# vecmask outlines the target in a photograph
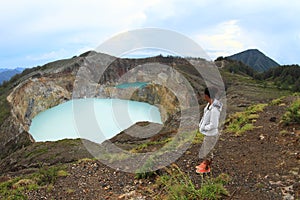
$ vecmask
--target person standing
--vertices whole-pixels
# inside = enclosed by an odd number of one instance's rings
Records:
[[[204,160],[199,164],[201,165],[196,166],[196,172],[199,173],[206,173],[210,172],[210,167],[212,160],[207,158],[209,153],[215,145],[218,139],[219,135],[219,121],[220,115],[222,108],[222,103],[218,100],[216,99],[216,95],[218,92],[217,88],[212,87],[210,88],[205,88],[204,93],[204,98],[206,102],[207,100],[207,104],[204,109],[203,115],[200,121],[199,126],[199,130],[204,136],[203,144],[202,145],[199,152],[199,156],[200,160]]]

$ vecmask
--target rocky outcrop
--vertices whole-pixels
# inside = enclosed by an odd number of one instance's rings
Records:
[[[61,77],[63,76],[53,78],[49,77],[31,78],[20,84],[7,98],[7,99],[12,106],[12,113],[16,120],[20,122],[23,126],[24,131],[28,131],[32,120],[37,114],[41,112],[64,102],[71,98],[71,91],[68,90],[70,86],[74,80],[74,77],[70,75],[68,75]]]
[[[28,132],[31,121],[34,116],[43,111],[70,99],[76,73],[82,61],[82,58],[77,57],[70,59],[62,60],[47,64],[42,67],[37,67],[33,69],[29,69],[24,71],[17,80],[13,80],[14,82],[10,84],[15,86],[6,98],[10,105],[10,114],[0,126],[0,159],[4,157],[18,149],[30,144],[35,141]]]
[[[8,118],[4,120],[4,123],[0,125],[0,131],[1,129],[0,136],[1,140],[0,141],[0,159],[1,159],[18,149],[19,149],[32,143],[33,141],[32,137],[25,131],[24,130],[23,126],[18,121],[17,122],[13,116],[9,116]]]

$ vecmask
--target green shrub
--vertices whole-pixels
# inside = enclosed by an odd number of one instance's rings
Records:
[[[4,182],[0,184],[0,199],[20,200],[26,200],[28,199],[26,195],[24,193],[27,191],[33,190],[37,189],[37,185],[36,182],[30,179],[28,179],[14,178],[14,179]]]
[[[200,191],[201,197],[201,199],[214,200],[221,199],[222,197],[222,195],[229,195],[228,191],[224,188],[222,184],[218,183],[215,183],[211,181],[206,181],[201,187],[199,191]]]
[[[142,166],[138,169],[137,169],[135,174],[135,178],[140,179],[142,179],[149,178],[155,175],[155,172],[153,171],[154,163],[155,156],[153,155],[154,156],[150,156],[146,161],[143,166]]]
[[[0,183],[0,199],[28,199],[26,194],[28,191],[37,190],[42,187],[46,186],[50,188],[54,186],[53,185],[57,179],[59,177],[63,177],[68,176],[68,174],[64,169],[64,167],[60,166],[55,166],[53,167],[48,167],[40,169],[38,172],[28,175],[19,177]]]
[[[260,115],[256,113],[262,112],[263,110],[267,105],[268,104],[259,104],[248,107],[245,111],[241,112],[238,112],[230,116],[226,121],[226,128],[225,132],[235,133],[236,136],[240,136],[243,133],[250,130],[252,130],[256,127],[253,124],[255,121],[259,116]]]
[[[200,199],[201,195],[199,190],[197,190],[192,182],[188,176],[181,171],[178,167],[174,165],[173,168],[167,169],[168,174],[164,174],[164,175],[157,178],[156,184],[163,188],[166,194],[166,198],[165,199],[175,200],[176,199]],[[157,196],[158,200],[161,196]]]
[[[283,130],[279,132],[280,137],[281,136],[285,136],[289,134],[289,133],[291,133],[286,130]]]
[[[137,153],[141,152],[145,150],[149,147],[159,145],[164,145],[171,141],[173,139],[171,138],[166,138],[166,139],[159,141],[152,141],[146,142],[142,144],[139,145],[131,150],[132,153]]]
[[[204,135],[199,132],[199,129],[198,131],[197,129],[196,134],[193,141],[191,142],[194,144],[198,144],[203,142],[204,136]]]
[[[280,98],[272,100],[269,104],[272,105],[278,105],[282,103],[282,101],[283,97]]]
[[[55,167],[45,167],[40,169],[39,172],[35,174],[35,178],[37,181],[38,185],[42,185],[41,186],[50,184],[54,184],[56,180],[59,176],[59,173],[62,174],[62,169],[63,168],[54,166]],[[64,173],[66,177],[66,172],[64,172]]]
[[[300,98],[297,99],[288,107],[286,112],[285,113],[282,117],[282,123],[285,123],[283,124],[288,125],[294,123],[300,123]]]
[[[228,196],[228,191],[224,188],[224,184],[230,180],[229,176],[225,174],[220,174],[217,178],[213,178],[207,177],[202,179],[204,179],[199,189],[196,188],[196,187],[188,175],[181,171],[179,167],[174,165],[170,168],[166,168],[167,174],[158,177],[156,181],[156,186],[164,191],[164,199],[177,200],[188,200],[192,199],[203,200],[215,200],[220,199],[225,196]],[[154,196],[158,199],[162,199],[162,194]]]

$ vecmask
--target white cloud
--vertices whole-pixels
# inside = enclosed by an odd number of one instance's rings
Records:
[[[21,49],[25,53],[31,52],[31,54],[22,56],[25,60],[38,61],[38,59],[43,60],[59,58],[63,55],[69,55],[72,53],[77,53],[81,49],[87,46],[95,48],[106,39],[119,32],[143,26],[148,18],[146,11],[150,8],[159,4],[161,0],[146,1],[124,0],[120,1],[114,0],[110,1],[98,0],[76,0],[72,1],[48,0],[39,1],[33,0],[22,1],[13,0],[0,3],[0,23],[2,28],[0,34],[1,51],[6,54],[9,47],[15,52],[8,53],[12,55]],[[64,53],[61,49],[66,49]],[[25,65],[25,61],[20,65]]]
[[[146,10],[162,2],[157,0],[151,1],[145,1],[126,0],[118,1],[114,0],[110,1],[92,0],[87,1],[83,0],[66,1],[54,0],[50,1],[50,0],[39,1],[35,0],[29,0],[24,3],[14,0],[13,0],[2,4],[0,11],[0,21],[1,25],[6,27],[6,29],[1,29],[4,31],[3,35],[8,35],[12,32],[16,37],[21,38],[45,35],[57,35],[66,33],[70,36],[85,33],[93,32],[95,35],[106,32],[110,34],[124,30],[142,26],[147,19]]]
[[[26,56],[26,59],[32,61],[50,60],[55,60],[59,59],[66,58],[67,54],[68,56],[68,51],[65,50],[65,49],[61,49],[57,51],[53,51],[45,53],[40,54],[30,55]]]
[[[248,36],[248,35],[241,27],[238,20],[231,20],[229,21],[223,22],[212,27],[204,30],[200,33],[195,36],[195,40],[201,45],[204,50],[208,52],[209,56],[213,59],[219,56],[227,56],[244,50],[247,48],[256,48],[251,41],[254,39]]]
[[[2,57],[8,60],[8,55],[12,62],[16,62],[13,56],[26,57],[23,53],[30,54],[27,58],[35,59],[39,58],[62,55],[61,49],[65,49],[69,55],[80,52],[91,47],[95,48],[100,44],[118,33],[137,28],[152,27],[163,28],[180,32],[193,39],[207,51],[211,58],[229,55],[250,48],[257,48],[273,55],[279,55],[283,57],[290,51],[298,52],[299,46],[299,22],[298,17],[300,5],[300,0],[277,0],[271,3],[267,0],[222,1],[218,0],[137,0],[75,0],[71,1],[51,0],[28,0],[24,1],[16,0],[0,1],[0,24],[2,28],[0,32],[0,53]]]

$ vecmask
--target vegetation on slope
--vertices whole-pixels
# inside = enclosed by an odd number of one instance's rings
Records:
[[[285,113],[282,117],[282,123],[286,124],[284,125],[296,124],[300,124],[300,98],[298,98],[287,108],[287,109]],[[299,95],[297,96],[299,97]]]
[[[255,127],[253,124],[259,116],[259,114],[258,113],[263,111],[264,107],[268,105],[266,104],[258,104],[249,107],[244,111],[235,113],[228,118],[226,122],[226,132],[230,132],[236,134],[234,135],[239,136],[245,132],[245,131],[249,131],[254,129]]]
[[[279,89],[288,90],[295,92],[300,92],[300,65],[285,65],[281,66],[273,67],[265,71],[260,72],[249,66],[240,61],[234,60],[228,58],[220,57],[214,60],[218,67],[223,67],[223,69],[231,73],[239,74],[245,76],[249,76],[258,81],[262,81],[266,85],[273,85]]]
[[[255,77],[256,79],[261,80],[269,81],[273,81],[277,88],[282,89],[287,89],[291,90],[295,92],[299,92],[300,90],[300,66],[298,65],[284,65],[286,66],[281,66],[274,68],[270,69],[264,73],[258,74]]]
[[[174,164],[170,167],[165,168],[166,173],[162,175],[157,177],[155,182],[154,191],[158,191],[156,190],[159,189],[159,195],[154,192],[154,199],[180,200],[198,199],[201,200],[215,200],[220,199],[226,196],[229,196],[229,192],[225,189],[224,185],[230,181],[230,177],[226,174],[220,174],[218,177],[214,178],[208,176],[202,177],[202,181],[198,189],[189,177],[189,175],[183,172],[177,165]]]
[[[60,166],[44,167],[38,170],[40,171],[28,175],[20,176],[4,182],[0,183],[0,198],[5,199],[28,199],[26,193],[31,192],[29,191],[37,190],[41,188],[45,188],[50,192],[57,179],[57,178],[62,177],[68,176],[68,173],[63,165],[58,165]]]

